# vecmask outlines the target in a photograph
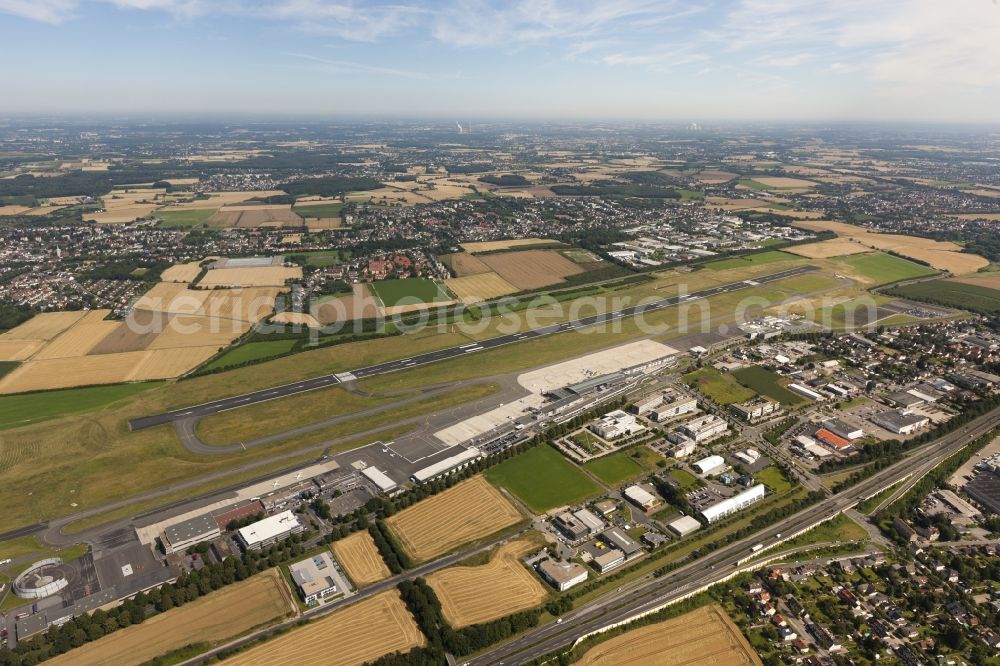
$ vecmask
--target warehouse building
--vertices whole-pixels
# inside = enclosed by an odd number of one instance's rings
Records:
[[[894,433],[902,435],[908,435],[925,426],[929,423],[929,418],[914,414],[909,414],[899,411],[889,411],[872,416],[869,420],[873,423]]]
[[[828,430],[841,437],[848,440],[854,440],[862,438],[864,434],[862,427],[852,425],[838,418],[832,418],[823,422],[823,426]]]
[[[617,549],[611,549],[593,558],[593,563],[598,572],[603,574],[619,566],[625,562],[625,557],[623,552]]]
[[[387,475],[373,466],[369,466],[362,470],[362,475],[372,483],[382,493],[388,496],[391,496],[398,493],[400,489],[396,483]]]
[[[647,511],[659,504],[659,499],[654,495],[639,485],[633,485],[628,487],[624,490],[624,494],[627,499],[644,511]]]
[[[587,569],[578,563],[558,561],[551,559],[545,559],[538,566],[539,572],[555,587],[561,592],[565,591],[577,584],[586,581],[589,575]]]
[[[788,385],[788,389],[798,394],[808,398],[814,401],[823,401],[824,396],[808,387],[798,383],[792,383]]]
[[[246,550],[258,550],[282,540],[294,534],[302,532],[304,528],[289,509],[237,530],[237,537]]]
[[[700,521],[690,516],[683,516],[667,524],[667,528],[679,537],[683,537],[696,531],[701,529],[702,525]]]
[[[483,455],[478,448],[465,448],[460,452],[422,469],[415,471],[411,477],[413,481],[420,483],[426,482],[451,473],[455,471],[464,468]]]
[[[194,545],[217,538],[222,534],[218,523],[213,517],[211,513],[206,513],[165,528],[161,537],[163,547],[166,554],[181,552]]]
[[[988,470],[979,472],[974,478],[965,485],[964,490],[968,495],[991,513],[1000,514],[1000,474]]]
[[[704,517],[710,524],[741,510],[762,499],[765,495],[765,486],[761,484],[757,484],[734,496],[720,501],[700,511]]]
[[[726,464],[724,458],[718,455],[712,455],[693,463],[693,467],[703,476],[707,476],[716,473],[720,472],[725,468]]]
[[[321,601],[338,592],[336,581],[332,573],[334,569],[334,562],[328,553],[324,552],[311,558],[289,565],[289,572],[305,604],[311,604]]]

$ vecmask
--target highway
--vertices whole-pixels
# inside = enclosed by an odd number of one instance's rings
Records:
[[[526,331],[503,335],[477,342],[439,350],[369,366],[352,371],[327,375],[268,388],[154,415],[132,419],[129,423],[131,430],[136,431],[184,419],[195,419],[211,414],[331,386],[346,382],[407,369],[545,336],[612,322],[619,319],[641,315],[668,307],[754,287],[816,270],[815,266],[803,266],[764,276],[718,286],[684,295],[674,296],[614,311],[581,318]]]
[[[743,568],[736,561],[750,556],[750,546],[760,543],[769,546],[778,543],[780,533],[787,538],[801,530],[833,517],[865,498],[907,476],[913,479],[921,477],[976,438],[1000,425],[1000,407],[984,415],[964,428],[916,449],[903,460],[838,495],[833,496],[749,537],[729,545],[658,578],[647,577],[593,601],[563,616],[561,623],[552,622],[528,632],[469,661],[470,666],[524,663],[569,646],[578,638],[678,600],[704,587],[724,580]],[[747,565],[751,568],[761,567],[760,563]]]

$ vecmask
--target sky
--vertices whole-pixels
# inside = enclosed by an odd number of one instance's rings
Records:
[[[97,113],[227,113],[359,117],[439,117],[468,119],[622,119],[705,122],[714,120],[799,121],[862,120],[1000,123],[1000,4],[995,0],[745,0],[687,2],[636,0],[401,0],[357,3],[335,0],[0,0],[0,38],[6,58],[0,73],[0,113],[92,114]]]

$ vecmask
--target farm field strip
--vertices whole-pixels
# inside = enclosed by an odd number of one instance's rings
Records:
[[[275,664],[288,664],[326,666],[356,666],[393,652],[405,652],[425,643],[425,639],[396,590],[389,590],[324,617],[312,623],[290,631],[233,656],[223,662],[230,666],[271,666]]]
[[[566,277],[583,273],[584,269],[555,250],[524,250],[497,254],[479,256],[481,260],[503,279],[520,290],[536,289],[564,282]]]
[[[477,476],[389,517],[386,522],[402,546],[412,558],[418,561],[424,561],[448,552],[458,546],[487,536],[519,522],[522,517],[518,510],[481,476]]]
[[[427,581],[441,602],[443,615],[450,625],[457,628],[490,620],[537,606],[547,598],[548,591],[527,569],[519,559],[536,546],[531,541],[514,541],[498,547],[487,564],[479,566],[455,566],[438,571],[428,576]]]
[[[370,534],[366,531],[359,531],[335,542],[331,546],[334,555],[352,581],[359,587],[380,581],[389,577],[391,573],[382,558]]]

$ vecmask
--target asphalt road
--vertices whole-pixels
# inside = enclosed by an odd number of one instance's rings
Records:
[[[736,562],[751,555],[750,546],[757,544],[771,545],[777,542],[779,534],[789,535],[840,513],[875,492],[907,476],[914,479],[924,475],[970,442],[1000,424],[1000,407],[981,417],[968,426],[917,449],[905,459],[842,493],[835,495],[751,536],[727,546],[658,578],[651,578],[638,585],[625,586],[561,617],[563,622],[544,625],[469,661],[470,666],[524,663],[570,645],[578,638],[680,599],[698,589],[723,580],[742,568]]]
[[[426,353],[369,366],[349,372],[331,374],[247,393],[154,415],[132,419],[129,423],[131,430],[135,431],[184,419],[195,419],[211,414],[331,386],[354,380],[407,369],[549,335],[611,322],[618,319],[640,315],[687,302],[695,301],[717,295],[742,290],[816,270],[815,266],[803,266],[748,280],[721,285],[682,296],[674,296],[611,312],[603,313],[522,332],[498,336],[490,339]]]

